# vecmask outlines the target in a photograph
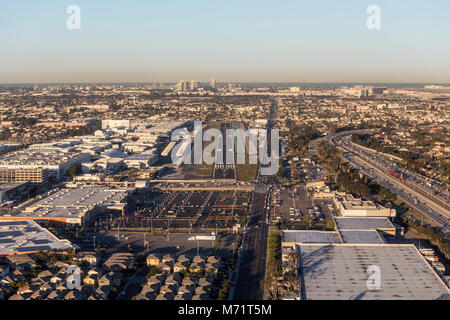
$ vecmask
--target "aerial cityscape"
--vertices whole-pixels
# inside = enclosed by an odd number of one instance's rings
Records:
[[[216,61],[214,57],[199,65],[196,56],[189,68],[180,68],[184,60],[168,53],[167,62],[158,63],[166,49],[154,52],[157,68],[144,79],[127,63],[138,63],[141,58],[130,53],[130,61],[107,74],[100,70],[126,51],[115,52],[86,67],[81,62],[92,53],[83,52],[71,63],[52,57],[56,53],[33,40],[29,61],[22,62],[10,47],[3,54],[6,63],[0,67],[0,300],[179,300],[290,301],[299,305],[305,300],[450,300],[450,63],[437,69],[427,66],[399,78],[398,74],[410,61],[390,73],[376,67],[364,69],[368,78],[360,78],[358,65],[341,79],[337,68],[321,79],[307,73],[293,79],[297,64],[282,78],[285,62],[280,61],[280,70],[272,73],[272,64],[259,79],[253,68],[227,67],[229,60],[206,72]],[[88,20],[92,3],[76,1],[57,5],[68,38],[99,27]],[[364,24],[370,12],[364,3],[362,12],[363,32],[376,32]],[[3,4],[13,17],[18,17],[21,5]],[[270,314],[270,305],[256,305],[257,314]],[[71,46],[63,41],[61,50],[72,54]],[[420,52],[411,48],[411,62]],[[255,65],[269,57],[255,56]],[[18,26],[17,43],[25,32]],[[15,41],[6,35],[5,44]],[[67,73],[66,80],[55,72]]]

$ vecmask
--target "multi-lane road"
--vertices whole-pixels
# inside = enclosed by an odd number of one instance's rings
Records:
[[[448,194],[430,183],[426,183],[427,179],[402,168],[401,169],[388,162],[387,160],[373,152],[368,151],[356,145],[351,142],[351,136],[352,132],[345,132],[329,137],[326,140],[331,143],[335,144],[343,153],[341,157],[362,173],[371,178],[380,185],[384,187],[401,199],[411,207],[415,209],[435,222],[441,229],[446,238],[450,238],[450,212],[447,206],[446,198]],[[397,173],[400,177],[395,177],[391,172]]]
[[[243,239],[236,270],[237,274],[232,293],[232,300],[264,300],[264,290],[263,281],[265,276],[267,247],[267,242],[272,205],[272,196],[274,187],[277,183],[277,176],[264,176],[258,174],[258,179],[254,186],[254,190],[247,225],[243,234]],[[267,125],[268,135],[270,141],[270,130],[273,126],[273,120],[276,116],[277,108],[277,103],[275,100],[270,107]]]
[[[450,196],[447,192],[443,190],[444,186],[438,182],[432,179],[430,179],[399,166],[395,163],[390,161],[384,156],[379,155],[379,153],[352,143],[350,135],[345,135],[337,138],[334,140],[339,142],[341,146],[345,147],[351,151],[372,162],[377,166],[390,170],[402,176],[403,180],[411,185],[415,189],[425,192],[432,198],[443,206],[450,210]]]
[[[253,194],[253,200],[250,209],[250,213],[248,223],[243,235],[243,240],[241,249],[239,262],[237,268],[237,275],[233,298],[235,300],[262,300],[264,296],[264,289],[261,282],[264,280],[266,264],[266,257],[268,230],[268,224],[266,224],[268,196],[267,189],[263,187],[258,187]]]

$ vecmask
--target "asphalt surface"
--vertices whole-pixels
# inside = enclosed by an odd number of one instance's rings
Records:
[[[276,176],[262,176],[258,174],[258,181],[254,190],[247,227],[244,233],[240,256],[237,267],[237,276],[235,285],[233,289],[233,300],[264,300],[264,291],[263,282],[265,275],[266,263],[267,241],[269,228],[268,225],[270,218],[272,186],[278,182]],[[277,101],[273,101],[269,111],[267,127],[268,133],[268,141],[270,141],[270,130],[273,126],[273,119],[275,119],[277,110]]]
[[[410,206],[414,208],[437,223],[441,228],[446,238],[450,238],[450,228],[449,224],[450,220],[449,216],[450,212],[428,196],[425,190],[421,191],[417,191],[419,185],[414,182],[395,179],[384,171],[385,167],[393,169],[387,166],[387,162],[372,155],[368,155],[366,151],[360,152],[351,141],[350,135],[342,135],[334,140],[342,147],[345,147],[344,151],[352,151],[344,153],[342,157],[360,170],[364,174],[372,178],[378,183],[396,195]],[[411,177],[410,173],[406,173],[402,170],[404,177]],[[381,162],[373,162],[375,161],[383,161]]]
[[[268,231],[268,227],[265,220],[266,216],[266,210],[264,206],[265,193],[255,192],[250,210],[250,215],[247,230],[244,234],[240,261],[233,299],[236,300],[263,300],[264,294],[264,290],[262,284],[265,274],[266,255]]]

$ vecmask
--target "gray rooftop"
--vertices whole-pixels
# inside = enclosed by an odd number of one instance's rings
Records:
[[[366,244],[380,244],[385,243],[384,239],[382,238],[376,230],[347,230],[345,231],[340,231],[342,239],[344,243],[352,243],[357,244],[355,243]]]
[[[298,248],[300,256],[300,261],[303,287],[302,287],[301,299],[320,300],[358,300],[362,299],[377,300],[388,300],[449,299],[450,292],[413,245],[362,245],[340,244],[327,245],[315,244],[300,244]],[[367,284],[368,277],[372,274],[367,272],[369,266],[374,265],[379,266],[381,273],[381,286],[379,290],[368,289]]]
[[[69,242],[60,240],[47,230],[39,226],[36,222],[27,220],[22,221],[0,220],[0,254],[16,254],[33,252],[37,252],[41,250],[66,250],[72,247]]]
[[[282,242],[310,243],[340,243],[341,241],[337,232],[320,231],[306,230],[287,230],[282,232]]]
[[[62,189],[36,203],[29,207],[24,211],[16,215],[18,217],[57,217],[74,218],[83,217],[86,212],[97,207],[122,206],[126,203],[123,202],[129,191],[125,189],[112,189],[102,186],[82,186],[75,189]]]
[[[21,182],[3,182],[1,183],[0,184],[0,192],[5,192],[15,188],[23,185],[27,183]]]
[[[365,230],[385,228],[394,228],[393,224],[386,218],[358,217],[336,217],[335,219],[337,228],[341,230]]]

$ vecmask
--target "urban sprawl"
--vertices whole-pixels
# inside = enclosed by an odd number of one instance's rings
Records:
[[[213,79],[209,82],[189,81],[143,84],[72,84],[0,86],[0,300],[188,300],[445,299],[450,299],[450,87],[435,85],[330,85],[222,83]],[[249,137],[241,134],[251,129],[267,132],[268,150],[277,150],[275,174],[263,174],[270,164],[262,161],[261,149],[250,150]],[[200,145],[195,145],[198,133],[210,130],[221,134],[208,140],[200,135]],[[208,154],[213,161],[194,161],[199,147],[202,155]],[[272,130],[278,130],[278,142],[270,139]],[[192,160],[173,162],[174,155]],[[187,139],[173,133],[188,132]]]

